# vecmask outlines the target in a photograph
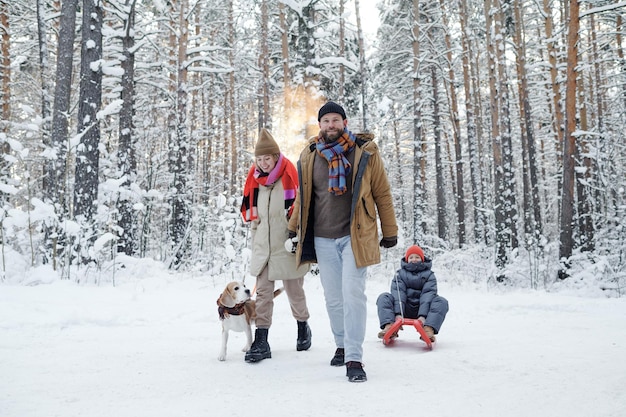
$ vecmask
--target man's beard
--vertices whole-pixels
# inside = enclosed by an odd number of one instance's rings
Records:
[[[343,135],[343,130],[337,130],[339,131],[334,131],[330,132],[326,131],[322,131],[321,133],[325,143],[330,143],[334,142],[338,139]]]

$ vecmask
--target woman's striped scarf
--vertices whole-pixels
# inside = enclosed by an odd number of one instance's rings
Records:
[[[274,169],[269,173],[265,173],[259,170],[254,163],[250,169],[244,187],[244,194],[241,208],[241,212],[244,222],[248,222],[258,218],[257,204],[259,188],[259,184],[265,186],[269,186],[275,183],[279,179],[281,179],[284,191],[284,203],[285,213],[288,218],[291,216],[298,186],[298,180],[297,171],[292,162],[281,153]]]
[[[328,191],[336,195],[343,195],[347,190],[346,175],[350,174],[351,165],[345,155],[352,151],[355,145],[355,138],[351,131],[344,128],[344,133],[334,142],[326,144],[320,134],[316,140],[316,146],[318,153],[328,161],[329,167],[329,184]]]

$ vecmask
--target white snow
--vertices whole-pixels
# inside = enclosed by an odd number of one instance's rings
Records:
[[[198,272],[173,274],[152,261],[135,261],[115,273],[114,287],[108,270],[98,286],[56,279],[50,267],[34,268],[20,286],[7,279],[0,289],[0,417],[80,416],[95,417],[155,417],[252,415],[256,417],[349,416],[477,416],[614,417],[626,415],[626,299],[551,293],[541,291],[467,287],[449,284],[460,280],[439,280],[439,293],[449,299],[450,311],[433,350],[428,352],[413,328],[406,328],[393,346],[384,346],[376,336],[379,328],[374,301],[380,292],[387,291],[390,277],[372,271],[368,283],[368,329],[364,346],[364,362],[369,381],[359,384],[347,382],[344,369],[328,366],[335,348],[330,331],[319,276],[307,275],[305,284],[313,334],[313,347],[304,353],[295,350],[297,324],[291,316],[285,293],[276,299],[273,324],[268,335],[273,357],[257,364],[245,364],[241,350],[245,342],[244,333],[231,333],[226,362],[217,361],[221,339],[216,300],[232,273],[212,277]],[[252,288],[255,280],[248,276],[247,285]]]

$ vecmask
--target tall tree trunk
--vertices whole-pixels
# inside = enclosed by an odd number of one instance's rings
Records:
[[[579,242],[581,250],[589,252],[594,250],[594,240],[595,230],[593,218],[593,210],[594,188],[592,172],[594,172],[593,161],[589,154],[590,148],[588,135],[580,135],[578,139],[576,159],[583,166],[576,170],[577,206],[578,210]],[[590,66],[593,70],[589,75],[589,85],[595,85],[595,100],[591,100],[596,105],[596,124],[599,135],[597,143],[603,143],[604,126],[604,97],[602,93],[602,79],[599,53],[598,53],[595,17],[592,13],[589,17],[590,33],[588,39],[590,54],[588,54]],[[586,101],[587,95],[584,91],[584,82],[577,89],[580,100],[580,125],[583,132],[589,131],[588,121],[586,111],[587,106]],[[596,196],[596,205],[600,205],[603,198],[598,192]],[[606,195],[609,193],[601,193]]]
[[[286,21],[285,10],[285,6],[283,2],[278,2],[279,18],[279,22],[281,34],[281,53],[283,77],[283,96],[284,100],[283,107],[284,105],[283,111],[286,112],[287,110],[292,108],[292,103],[291,78],[289,66],[289,48],[288,27]]]
[[[362,127],[363,131],[368,131],[367,119],[368,115],[368,106],[366,94],[368,81],[368,69],[365,62],[365,52],[362,26],[361,21],[360,5],[359,0],[355,0],[355,10],[356,14],[359,52],[360,83],[360,89],[362,105]]]
[[[576,160],[575,162],[576,146],[576,100],[577,78],[579,27],[579,4],[577,0],[570,0],[569,17],[567,40],[567,65],[565,111],[565,131],[563,153],[563,179],[562,183],[559,256],[562,264],[559,273],[559,278],[564,279],[568,277],[569,259],[573,252],[574,243],[573,232],[573,208],[575,204],[574,195]]]
[[[616,44],[617,54],[619,59],[617,64],[619,71],[622,75],[622,80],[621,85],[623,105],[626,109],[626,82],[623,78],[626,74],[626,61],[623,47],[622,42],[622,33],[624,29],[623,22],[623,18],[621,14],[617,12],[616,21]]]
[[[315,4],[312,1],[304,6],[298,20],[298,28],[304,50],[299,52],[303,53],[304,67],[308,69],[315,67],[314,59],[315,55],[313,46],[315,41],[314,33],[313,33],[315,18]],[[318,105],[317,99],[314,98],[317,93],[316,83],[318,81],[316,76],[306,69],[302,87],[304,90],[304,114],[309,115],[316,114]],[[305,137],[310,137],[318,132],[318,127],[317,123],[307,123],[305,127]],[[297,97],[301,97],[299,93]]]
[[[173,254],[169,267],[177,269],[181,265],[188,251],[188,231],[190,223],[190,215],[188,185],[188,170],[189,136],[187,130],[187,101],[188,97],[187,88],[188,71],[187,66],[188,14],[188,0],[181,0],[178,15],[177,59],[176,64],[177,77],[176,90],[176,117],[175,136],[176,142],[174,147],[170,149],[170,169],[173,174],[173,193],[171,226],[174,247]]]
[[[42,86],[41,93],[42,136],[42,141],[47,148],[51,146],[50,140],[51,106],[52,89],[48,73],[50,70],[48,60],[49,53],[48,51],[47,38],[46,5],[44,0],[37,0],[37,19],[39,50],[39,54],[40,74]]]
[[[259,98],[260,100],[260,105],[258,123],[258,129],[260,133],[261,128],[265,127],[271,130],[272,128],[272,124],[270,106],[270,85],[269,62],[270,56],[268,42],[269,44],[268,35],[268,8],[267,1],[262,1],[260,6],[261,8],[261,32],[259,42],[260,47],[258,60],[261,71],[260,90]]]
[[[516,62],[518,82],[518,92],[520,115],[520,126],[522,134],[522,139],[524,170],[523,174],[524,180],[524,224],[528,235],[532,237],[534,244],[541,244],[542,226],[541,206],[539,196],[538,178],[531,108],[528,93],[529,89],[526,71],[526,55],[525,38],[523,32],[524,27],[520,0],[515,0],[513,8],[515,23],[515,36]]]
[[[74,216],[86,226],[88,239],[95,239],[94,218],[98,206],[99,164],[100,125],[98,114],[101,107],[102,85],[102,32],[103,8],[100,0],[83,0],[80,83],[80,89],[78,113],[78,132],[80,140],[76,153],[75,186],[74,193]]]
[[[66,0],[62,3],[57,43],[57,53],[54,95],[54,100],[48,157],[44,160],[43,171],[43,192],[44,200],[54,206],[59,218],[63,219],[69,212],[67,205],[67,191],[66,187],[67,163],[70,103],[73,68],[74,46],[78,0]],[[51,260],[53,269],[57,270],[57,259],[59,252],[59,243],[64,241],[63,232],[56,224],[45,224],[45,247],[44,262]]]
[[[465,95],[465,102],[466,124],[468,144],[470,175],[472,190],[473,213],[474,221],[474,239],[477,243],[483,241],[485,237],[485,226],[482,193],[482,181],[480,171],[480,160],[477,147],[477,124],[472,97],[473,96],[471,67],[471,45],[467,27],[468,15],[467,4],[466,0],[459,0],[460,12],[459,14],[461,30],[462,54],[463,80]]]
[[[228,85],[226,112],[228,130],[226,134],[227,139],[226,142],[229,146],[229,155],[230,163],[229,176],[225,177],[230,179],[229,187],[227,191],[230,195],[235,195],[238,178],[237,173],[238,159],[236,129],[236,120],[235,97],[236,92],[235,77],[235,73],[232,69],[228,75]],[[234,0],[228,0],[228,16],[227,31],[230,48],[228,53],[229,63],[231,68],[235,68],[236,32],[234,26],[235,21],[234,14]]]
[[[450,97],[450,102],[451,120],[453,127],[453,136],[455,156],[454,164],[455,168],[456,188],[456,200],[457,230],[459,247],[462,247],[466,242],[465,207],[463,163],[461,144],[461,133],[455,75],[452,65],[453,60],[452,53],[452,44],[449,31],[447,15],[445,11],[445,4],[444,0],[439,1],[442,14],[443,25],[445,32],[444,40],[446,45],[446,54],[447,58],[446,63],[448,70],[448,78],[446,81]]]
[[[506,229],[504,231],[507,241],[507,245],[509,249],[515,249],[519,246],[516,221],[517,215],[517,208],[515,186],[515,178],[513,164],[513,151],[509,93],[507,80],[509,79],[506,63],[506,44],[504,26],[505,26],[504,5],[503,0],[496,0],[495,18],[494,22],[495,36],[495,50],[496,52],[498,89],[500,108],[500,126],[502,150],[502,171],[504,183],[504,194],[501,198],[505,205],[504,209]]]
[[[496,256],[495,263],[498,269],[503,269],[508,261],[508,257],[507,248],[509,243],[509,239],[506,222],[505,180],[503,170],[502,139],[500,131],[500,113],[501,107],[498,93],[496,48],[494,38],[499,35],[493,29],[494,24],[492,14],[492,5],[491,0],[485,0],[484,10],[486,25],[486,39],[488,59],[489,86],[490,98],[493,160],[494,176],[494,209],[495,231],[495,246]],[[505,278],[499,275],[497,279],[500,281]]]
[[[8,6],[8,1],[0,1],[0,40],[1,44],[0,49],[0,113],[2,117],[0,119],[0,132],[7,133],[10,119],[10,92],[11,70],[10,41],[10,26]],[[6,154],[9,150],[9,146],[7,142],[3,141],[0,145],[2,154]],[[4,158],[1,159],[0,164],[5,165]]]
[[[577,136],[577,142],[575,160],[582,165],[576,172],[576,192],[578,227],[579,232],[576,244],[579,245],[582,251],[592,251],[594,246],[593,239],[594,230],[592,214],[592,191],[591,176],[592,168],[591,159],[589,155],[590,147],[588,141],[588,135],[584,134]],[[580,121],[580,130],[585,133],[589,130],[586,98],[585,83],[581,81],[577,86],[578,106],[578,118]],[[595,204],[600,204],[599,199]],[[590,78],[589,84],[593,83]],[[588,42],[593,42],[590,38]]]
[[[9,130],[10,122],[10,88],[11,70],[9,22],[8,2],[0,1],[0,109],[0,182],[7,183],[10,176],[10,163],[8,157],[10,149],[6,134]],[[4,191],[0,191],[0,233],[3,229],[7,206],[7,195]],[[0,234],[0,245],[2,260],[2,265],[5,265],[4,258],[4,249],[5,239],[4,234]],[[4,281],[5,272],[4,269],[0,272],[0,280]]]
[[[133,126],[135,92],[134,67],[135,59],[134,46],[135,0],[126,0],[125,6],[127,14],[124,19],[124,33],[122,38],[123,58],[121,65],[123,72],[121,79],[121,95],[122,103],[119,120],[118,170],[120,176],[123,180],[117,206],[119,214],[118,225],[121,231],[118,242],[117,250],[130,256],[136,253],[137,247],[136,239],[137,225],[133,208],[132,193],[130,187],[135,181],[137,176],[134,124]]]
[[[420,86],[420,63],[421,65],[419,42],[419,0],[413,0],[412,15],[413,13],[412,28],[413,88],[413,178],[414,185],[413,228],[413,242],[422,242],[424,232],[423,228],[424,218],[423,208],[424,204],[424,196],[423,169],[420,170],[424,161],[422,150],[422,130],[421,109]]]
[[[562,151],[564,124],[563,116],[561,91],[559,79],[557,38],[553,31],[554,25],[552,16],[553,12],[552,0],[543,0],[543,14],[545,17],[545,34],[547,46],[547,51],[550,68],[550,74],[552,90],[553,110],[553,126],[556,137],[555,136],[557,155],[560,155]]]
[[[447,214],[445,195],[445,186],[443,160],[441,129],[441,124],[439,110],[439,100],[437,71],[435,65],[431,65],[431,81],[433,100],[433,123],[435,147],[436,184],[437,215],[438,237],[443,241],[447,241],[446,220],[446,212]]]
[[[404,181],[401,168],[403,167],[402,158],[401,143],[402,139],[399,130],[399,119],[397,116],[397,106],[393,103],[390,107],[391,116],[390,121],[392,125],[391,131],[393,136],[396,165],[398,167],[396,181],[399,190],[404,190]],[[400,224],[406,224],[407,216],[405,205],[405,192],[399,192],[400,206]]]
[[[345,0],[339,0],[339,36],[338,34],[339,47],[338,56],[343,59],[345,59],[345,21],[344,17],[345,9]],[[339,73],[339,81],[337,99],[340,103],[344,103],[345,99],[345,93],[344,89],[345,83],[345,67],[343,63],[339,63],[338,67]]]

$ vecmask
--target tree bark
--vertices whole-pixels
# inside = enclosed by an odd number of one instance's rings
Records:
[[[577,0],[570,0],[568,32],[567,37],[567,64],[565,110],[565,131],[563,151],[563,174],[561,204],[560,231],[560,243],[559,254],[561,265],[558,278],[564,279],[568,277],[569,259],[573,252],[574,243],[573,232],[573,208],[575,204],[574,195],[576,160],[575,162],[576,144],[576,101],[578,53],[579,29],[580,25],[579,18],[579,4]]]
[[[508,261],[508,254],[507,249],[509,241],[507,230],[506,220],[505,181],[503,168],[502,141],[500,130],[501,123],[500,118],[500,112],[501,108],[497,77],[497,60],[495,40],[493,38],[498,36],[498,32],[494,31],[494,21],[491,10],[492,5],[491,0],[486,0],[484,9],[486,25],[486,37],[488,60],[489,88],[490,95],[492,148],[493,155],[494,183],[494,205],[495,237],[495,246],[496,256],[495,263],[498,269],[503,269]],[[501,281],[505,278],[499,275],[497,280]]]
[[[168,268],[178,269],[183,263],[188,252],[188,237],[190,218],[188,183],[189,167],[188,159],[189,149],[189,138],[187,126],[187,107],[188,91],[187,80],[188,72],[187,68],[188,12],[188,0],[181,0],[177,11],[175,3],[171,4],[172,9],[171,20],[178,16],[178,26],[172,25],[172,29],[178,30],[178,36],[172,33],[170,35],[170,44],[173,55],[169,61],[173,62],[170,89],[175,89],[175,109],[173,118],[169,122],[171,126],[168,166],[172,179],[170,232],[172,241],[172,252]]]
[[[412,105],[413,109],[413,179],[414,187],[413,210],[413,242],[420,242],[423,240],[424,228],[424,218],[423,214],[424,196],[424,186],[423,182],[424,178],[424,160],[422,150],[422,130],[421,109],[420,86],[420,77],[421,65],[419,42],[419,0],[413,0],[412,15],[412,54],[413,62],[412,66],[413,74],[413,101]]]
[[[264,127],[272,130],[272,123],[270,105],[270,85],[269,62],[270,54],[269,50],[268,27],[268,3],[266,0],[261,2],[261,27],[259,45],[259,56],[258,60],[261,71],[260,89],[259,96],[260,103],[258,123],[258,128],[259,132]]]
[[[0,132],[6,133],[8,130],[8,125],[11,117],[10,96],[11,66],[10,43],[10,24],[8,6],[8,2],[2,1],[0,4],[0,40],[1,44],[0,49],[1,53],[0,62],[0,112],[1,116],[0,123]],[[9,152],[9,144],[3,141],[0,146],[3,154]],[[4,157],[0,163],[4,164]]]
[[[541,204],[539,196],[538,173],[536,159],[536,153],[534,141],[534,133],[531,108],[528,94],[529,90],[526,69],[526,55],[525,38],[523,32],[524,25],[521,10],[520,0],[515,0],[513,7],[515,22],[515,35],[516,63],[518,82],[518,93],[520,117],[520,128],[522,135],[524,191],[524,223],[526,232],[535,244],[540,244],[542,232]]]
[[[121,65],[124,72],[121,78],[121,95],[122,103],[119,120],[118,171],[123,181],[120,186],[121,192],[117,203],[119,215],[118,226],[121,231],[118,242],[117,250],[130,256],[136,253],[137,247],[136,235],[137,229],[136,217],[134,213],[132,195],[130,187],[135,181],[137,176],[136,149],[136,142],[133,122],[135,94],[134,66],[135,60],[134,46],[135,0],[126,0],[127,14],[124,19],[124,33],[122,38],[123,58]]]
[[[37,22],[38,32],[39,54],[40,73],[42,89],[41,90],[41,104],[42,126],[42,141],[47,148],[51,146],[50,140],[51,104],[52,90],[50,80],[48,75],[50,70],[48,60],[49,55],[46,35],[47,31],[46,12],[45,0],[37,0]]]
[[[437,215],[438,237],[443,241],[447,241],[446,215],[445,182],[444,178],[443,155],[442,148],[443,146],[441,134],[441,126],[439,104],[438,82],[437,71],[434,65],[431,65],[431,83],[433,99],[433,124],[435,148],[436,187]]]
[[[283,77],[283,95],[284,101],[283,106],[283,111],[285,111],[292,108],[291,78],[289,66],[289,48],[288,27],[286,21],[285,10],[285,6],[283,2],[278,2],[279,18],[279,22],[281,34],[281,53]]]
[[[453,128],[454,156],[454,161],[456,185],[456,194],[455,199],[456,203],[457,225],[458,244],[461,248],[466,242],[465,207],[463,162],[461,143],[462,141],[460,123],[455,75],[452,65],[453,60],[452,51],[452,43],[450,37],[448,18],[445,9],[445,4],[444,0],[440,0],[439,2],[442,13],[442,19],[445,32],[444,39],[446,46],[446,54],[447,58],[446,62],[448,71],[448,78],[446,81],[450,97],[450,116]]]
[[[366,96],[366,92],[368,83],[368,69],[365,62],[365,51],[362,26],[361,21],[360,5],[359,0],[355,0],[355,8],[357,23],[357,28],[359,51],[360,84],[360,88],[362,107],[362,128],[366,133],[368,130],[368,124],[367,120],[368,114],[368,105]]]
[[[460,11],[459,16],[460,20],[462,51],[463,82],[465,94],[465,109],[470,175],[472,194],[474,225],[474,239],[477,243],[485,240],[485,225],[483,205],[483,190],[482,178],[480,172],[480,161],[477,144],[477,119],[474,109],[471,64],[471,43],[469,37],[467,21],[468,21],[468,13],[466,0],[459,0]]]
[[[74,215],[86,228],[92,230],[87,232],[91,239],[95,239],[93,224],[98,202],[99,166],[100,122],[98,118],[98,112],[101,108],[102,84],[102,32],[103,8],[100,0],[83,0],[80,83],[80,89],[78,113],[78,132],[80,139],[76,154],[75,184],[74,195]]]

